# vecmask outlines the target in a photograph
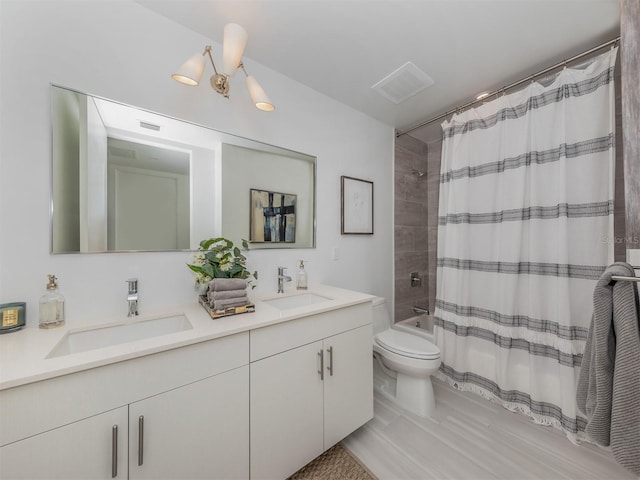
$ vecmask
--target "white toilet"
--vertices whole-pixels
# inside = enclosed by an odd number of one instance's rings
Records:
[[[441,362],[439,348],[433,343],[427,339],[427,333],[420,335],[392,328],[392,323],[384,298],[378,297],[373,302],[373,328],[374,388],[403,408],[421,417],[427,417],[431,416],[435,407],[435,400],[430,375],[438,370]]]

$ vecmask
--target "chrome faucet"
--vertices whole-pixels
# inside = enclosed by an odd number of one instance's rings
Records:
[[[278,288],[277,293],[284,293],[284,282],[291,282],[292,280],[291,276],[284,275],[284,270],[288,269],[286,267],[278,267]]]
[[[138,278],[130,278],[125,281],[128,283],[128,294],[127,298],[128,302],[128,317],[133,317],[138,315]]]

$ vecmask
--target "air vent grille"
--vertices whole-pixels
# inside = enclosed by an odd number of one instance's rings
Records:
[[[411,62],[408,62],[371,87],[373,89],[394,103],[399,104],[435,83],[428,75]]]
[[[161,127],[158,125],[143,121],[140,121],[139,124],[141,128],[144,128],[156,131],[159,131]]]

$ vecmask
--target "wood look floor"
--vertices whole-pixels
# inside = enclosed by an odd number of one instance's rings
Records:
[[[399,408],[379,394],[375,393],[374,418],[343,441],[343,445],[359,458],[380,480],[429,479],[452,479],[456,480],[487,479],[550,479],[637,480],[635,476],[616,463],[609,451],[590,444],[575,445],[556,429],[535,424],[525,415],[508,411],[499,405],[468,392],[460,392],[435,379],[436,412],[432,418],[422,419]]]

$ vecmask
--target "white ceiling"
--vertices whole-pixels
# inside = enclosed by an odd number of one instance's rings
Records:
[[[619,0],[136,0],[142,5],[220,43],[224,25],[230,22],[240,23],[250,34],[245,56],[402,131],[474,99],[479,92],[495,90],[619,35]],[[397,106],[370,88],[409,60],[434,79],[435,84]],[[439,126],[413,131],[412,136],[426,140],[439,137]],[[194,52],[185,52],[185,59]]]

